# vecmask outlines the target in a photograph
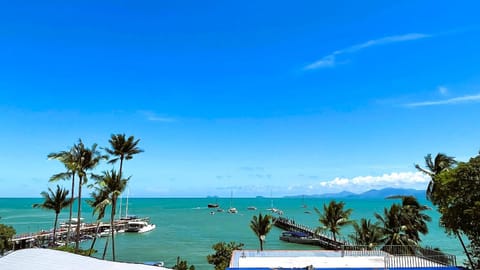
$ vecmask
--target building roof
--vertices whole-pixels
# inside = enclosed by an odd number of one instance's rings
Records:
[[[95,258],[49,249],[34,248],[32,249],[26,249],[18,250],[0,258],[0,269],[5,270],[33,269],[38,270],[64,269],[75,270],[95,270],[102,269],[125,270],[155,270],[153,269],[169,270],[168,268],[158,267],[141,264],[108,261]]]

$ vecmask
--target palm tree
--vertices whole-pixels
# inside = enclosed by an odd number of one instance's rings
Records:
[[[41,208],[55,211],[55,216],[53,234],[53,243],[55,243],[56,237],[56,231],[58,219],[58,216],[62,209],[68,206],[72,203],[72,200],[67,198],[69,191],[60,187],[58,184],[56,191],[52,191],[51,188],[48,188],[48,192],[43,191],[40,195],[44,198],[44,202],[40,204],[34,204],[33,207],[36,208]]]
[[[52,182],[60,180],[66,180],[71,178],[71,191],[70,189],[72,203],[69,206],[69,221],[71,221],[73,212],[73,206],[75,190],[75,177],[77,169],[77,162],[76,164],[77,156],[76,147],[74,146],[68,151],[63,151],[55,153],[50,153],[48,156],[49,159],[54,159],[58,160],[62,162],[67,170],[66,172],[58,173],[52,176],[49,181]],[[67,238],[65,244],[66,246],[70,241],[71,226],[71,222],[69,222],[67,233]]]
[[[115,229],[114,224],[116,208],[117,199],[120,194],[124,191],[130,178],[130,177],[125,179],[120,177],[122,176],[113,169],[111,171],[103,172],[103,176],[101,178],[98,182],[99,187],[104,194],[108,197],[108,199],[111,203],[110,229],[111,233],[112,243],[112,260],[115,261],[115,239],[114,235]]]
[[[408,227],[406,227],[406,233],[408,237],[417,243],[421,241],[419,234],[420,233],[424,235],[428,233],[428,227],[427,222],[431,222],[431,217],[424,213],[423,212],[431,208],[425,205],[421,205],[415,197],[411,196],[392,196],[388,199],[402,199],[402,205],[401,222]]]
[[[88,172],[92,170],[99,164],[102,159],[106,159],[106,156],[102,155],[97,149],[97,144],[93,144],[90,149],[84,146],[83,142],[79,139],[79,143],[74,146],[75,150],[73,150],[77,153],[76,158],[76,164],[77,174],[79,179],[78,194],[78,200],[77,221],[80,222],[81,214],[81,204],[82,186],[88,182],[88,175],[94,179],[98,179],[99,176]],[[78,250],[79,246],[80,234],[80,227],[78,222],[76,229],[75,250]]]
[[[384,250],[391,253],[397,253],[398,251],[393,249],[394,246],[408,247],[412,246],[416,246],[418,243],[412,239],[410,239],[407,233],[407,225],[403,223],[402,211],[402,207],[398,204],[394,204],[388,209],[384,208],[383,216],[377,213],[374,214],[377,219],[382,225],[381,229],[383,236]]]
[[[106,207],[106,206],[110,204],[110,200],[108,198],[107,194],[103,192],[97,188],[97,191],[92,192],[91,195],[92,199],[91,200],[87,200],[87,203],[94,209],[93,212],[94,215],[97,214],[97,224],[94,237],[89,251],[89,255],[91,255],[97,238],[100,222],[101,224],[101,219],[103,219],[105,215]]]
[[[258,217],[254,215],[250,223],[250,227],[257,237],[258,237],[260,245],[260,250],[263,251],[263,243],[265,240],[266,235],[268,234],[272,227],[271,220],[271,216],[267,215],[263,216],[261,215],[263,214],[259,213]]]
[[[370,219],[361,218],[360,223],[353,222],[353,226],[355,233],[349,236],[357,245],[361,245],[368,246],[368,249],[371,249],[381,243],[382,243],[382,232],[379,226],[379,222],[372,223]]]
[[[337,203],[336,201],[332,200],[328,205],[324,204],[323,207],[323,213],[321,213],[319,209],[315,207],[315,210],[319,216],[319,222],[325,226],[317,228],[317,231],[328,230],[332,233],[334,241],[336,241],[336,236],[340,231],[341,227],[348,225],[353,222],[348,219],[353,209],[344,209],[345,203],[341,202]]]
[[[388,209],[385,208],[383,217],[375,212],[375,217],[381,222],[383,226],[382,230],[385,237],[384,241],[386,246],[391,246],[395,245],[404,246],[408,246],[408,250],[410,250],[410,246],[417,246],[421,240],[419,234],[428,234],[428,229],[427,222],[431,221],[431,217],[422,212],[431,209],[427,206],[421,205],[415,197],[411,196],[393,196],[388,198],[398,199],[399,197],[402,201],[402,205],[394,204]]]
[[[119,173],[120,177],[122,176],[123,162],[125,160],[129,160],[133,158],[133,155],[143,152],[143,150],[139,149],[137,145],[141,139],[135,140],[134,136],[130,136],[126,139],[124,134],[112,134],[109,142],[112,148],[106,148],[105,151],[110,155],[115,156],[107,163],[113,164],[120,160]]]
[[[424,158],[427,169],[422,168],[417,164],[415,164],[415,168],[421,172],[426,174],[430,176],[431,180],[428,185],[426,192],[427,199],[431,201],[435,204],[434,200],[435,182],[435,177],[443,171],[451,169],[457,162],[455,161],[454,157],[447,156],[447,155],[442,153],[438,153],[432,161],[432,154],[427,154]]]

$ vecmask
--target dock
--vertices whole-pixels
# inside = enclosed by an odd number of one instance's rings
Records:
[[[46,247],[52,244],[53,233],[53,229],[49,230],[42,230],[38,232],[19,234],[12,237],[13,250],[36,247]],[[97,223],[80,223],[80,241],[88,240],[98,236],[98,234],[110,228],[110,223],[105,223],[101,222],[97,232]],[[56,231],[56,244],[63,243],[67,240],[68,226],[69,225],[63,224]],[[114,221],[115,231],[124,230],[131,219],[120,219]],[[70,231],[70,241],[74,241],[76,234],[76,225],[72,223]],[[138,218],[143,220],[144,218]]]
[[[275,217],[273,220],[273,225],[284,230],[291,231],[300,232],[305,234],[311,238],[315,238],[317,240],[313,242],[310,238],[307,244],[311,244],[316,245],[328,250],[338,250],[342,249],[345,245],[350,245],[350,243],[343,241],[334,240],[333,238],[323,234],[317,232],[313,229],[307,226],[300,224],[296,223],[293,219],[290,219],[282,217]]]

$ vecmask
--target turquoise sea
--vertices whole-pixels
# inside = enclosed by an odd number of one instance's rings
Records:
[[[157,227],[154,231],[143,234],[118,234],[116,240],[117,260],[135,262],[158,261],[164,261],[166,266],[173,266],[178,256],[192,264],[199,270],[214,268],[206,262],[206,256],[213,253],[211,246],[219,241],[245,243],[245,249],[259,249],[258,240],[249,227],[250,220],[260,212],[266,214],[271,205],[284,211],[284,217],[294,218],[296,222],[312,227],[319,226],[318,217],[312,207],[322,208],[324,203],[328,203],[331,199],[326,199],[278,198],[170,198],[130,198],[128,205],[128,215],[148,216]],[[53,227],[54,213],[49,211],[32,208],[32,204],[41,202],[41,198],[0,198],[0,222],[14,227],[18,233],[24,233],[50,229]],[[446,253],[457,255],[457,261],[460,265],[464,259],[458,239],[447,236],[438,225],[439,214],[433,209],[427,212],[433,219],[429,226],[430,233],[422,238],[424,246],[438,247]],[[358,219],[362,217],[373,218],[373,212],[383,213],[383,208],[393,204],[396,200],[372,199],[342,199],[348,208],[353,208],[352,219]],[[282,242],[278,238],[282,230],[274,227],[266,239],[265,249],[315,249],[315,247]],[[218,202],[222,208],[228,209],[231,205],[239,210],[238,214],[229,214],[225,212],[216,212],[212,215],[206,204]],[[83,216],[86,222],[94,222],[91,209],[83,203]],[[104,243],[104,239],[100,239],[95,246],[101,256]],[[60,214],[60,221],[68,219],[68,208]],[[347,227],[342,230],[342,235],[346,237],[352,228]],[[247,206],[256,206],[257,210],[247,210]],[[125,216],[125,200],[123,200],[122,212]],[[82,244],[88,247],[89,241]],[[302,208],[303,204],[307,204],[307,208]],[[428,204],[425,200],[421,203]]]

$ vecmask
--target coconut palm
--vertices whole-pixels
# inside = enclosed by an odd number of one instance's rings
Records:
[[[328,207],[325,203],[323,206],[323,214],[319,209],[315,207],[315,210],[319,216],[319,221],[324,227],[318,227],[317,231],[327,230],[331,232],[333,237],[334,241],[336,241],[336,236],[340,231],[341,228],[352,223],[353,222],[348,219],[352,212],[352,209],[344,209],[345,203],[343,202],[337,202],[333,200],[328,204]]]
[[[250,223],[250,227],[257,237],[258,237],[260,245],[260,250],[263,251],[263,244],[265,240],[266,235],[268,234],[272,227],[271,218],[271,216],[267,215],[262,216],[262,215],[263,214],[259,213],[258,217],[254,215]]]
[[[425,205],[421,205],[415,197],[411,196],[392,196],[388,199],[402,199],[401,212],[401,221],[406,227],[406,233],[408,237],[417,243],[421,241],[419,234],[420,233],[424,235],[428,233],[428,227],[427,222],[431,222],[431,217],[423,212],[431,208]]]
[[[353,222],[353,226],[355,233],[349,236],[357,245],[369,246],[368,247],[369,250],[376,246],[382,243],[382,237],[383,237],[381,229],[378,222],[373,223],[370,219],[361,218],[360,223]]]
[[[394,246],[408,247],[412,246],[416,246],[418,243],[409,237],[407,233],[407,225],[403,223],[402,211],[402,207],[398,204],[394,204],[388,209],[384,208],[383,216],[377,213],[374,214],[375,216],[382,226],[381,229],[383,236],[383,241],[385,245],[384,250],[391,253],[397,253],[398,251],[393,249]]]
[[[113,170],[104,172],[102,178],[98,181],[98,185],[101,190],[107,197],[111,204],[110,228],[112,241],[112,260],[115,261],[115,239],[114,235],[115,229],[114,224],[116,209],[116,205],[118,197],[125,189],[130,178],[121,178],[121,175],[112,169]]]
[[[55,211],[55,216],[53,232],[53,243],[55,243],[56,237],[56,231],[58,219],[58,216],[62,209],[68,206],[72,203],[71,199],[67,198],[69,191],[60,187],[58,184],[57,188],[54,192],[51,188],[48,188],[48,192],[42,191],[41,195],[44,199],[43,203],[33,205],[34,208],[39,208],[51,210]]]
[[[106,206],[110,204],[110,200],[108,198],[107,194],[103,192],[97,188],[97,190],[91,193],[91,199],[86,201],[93,209],[93,215],[97,214],[96,222],[97,222],[94,238],[91,245],[89,252],[89,255],[91,255],[97,238],[100,222],[101,224],[101,219],[103,219],[105,215],[106,207]]]
[[[49,159],[54,159],[58,160],[63,163],[66,169],[66,172],[58,173],[54,175],[50,178],[50,182],[61,180],[66,180],[71,179],[71,191],[70,189],[72,203],[69,206],[69,221],[71,221],[73,212],[73,206],[75,190],[75,177],[77,169],[77,156],[76,147],[72,147],[69,151],[62,151],[55,153],[50,153],[48,156]],[[69,222],[67,233],[67,238],[65,244],[66,246],[70,242],[71,226],[71,222]]]
[[[132,159],[134,155],[143,152],[143,150],[139,149],[137,146],[140,140],[141,139],[135,140],[134,136],[129,136],[126,140],[125,134],[112,134],[109,141],[111,148],[106,148],[105,151],[110,155],[115,156],[107,162],[113,164],[120,160],[119,173],[120,177],[122,176],[123,162],[124,160],[128,160]]]
[[[79,143],[74,146],[75,150],[73,150],[77,153],[76,158],[76,172],[78,176],[79,180],[78,191],[78,202],[77,219],[80,223],[81,213],[82,186],[88,182],[88,177],[95,179],[99,179],[99,176],[88,172],[95,168],[99,164],[102,159],[106,159],[106,156],[101,154],[97,149],[97,144],[93,144],[91,148],[86,147],[80,139]],[[76,226],[75,250],[78,250],[79,246],[80,234],[80,226]]]
[[[451,168],[457,163],[454,158],[442,153],[438,153],[432,161],[432,155],[428,154],[424,157],[426,166],[428,168],[424,169],[417,164],[415,164],[415,168],[420,171],[430,176],[431,180],[428,185],[426,192],[427,199],[431,201],[435,204],[433,196],[434,196],[435,184],[435,177],[440,173],[445,170],[447,170]]]

